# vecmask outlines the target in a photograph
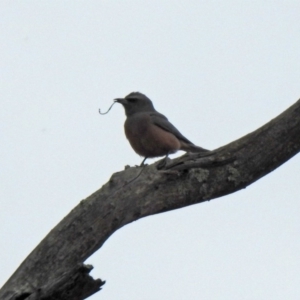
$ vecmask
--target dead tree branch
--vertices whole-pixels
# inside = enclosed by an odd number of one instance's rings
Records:
[[[135,167],[127,168],[123,171],[113,174],[109,182],[93,194],[78,204],[41,242],[24,261],[2,288],[0,292],[0,300],[45,299],[83,299],[98,291],[104,282],[99,279],[95,280],[88,275],[91,267],[83,265],[84,261],[102,246],[105,241],[117,230],[127,224],[143,217],[171,210],[206,201],[229,194],[244,188],[275,169],[291,158],[300,151],[300,99],[294,105],[262,127],[236,141],[202,156],[198,154],[185,155],[170,162],[164,170],[157,171],[155,164],[146,167],[138,178],[132,181],[139,173],[141,169]]]

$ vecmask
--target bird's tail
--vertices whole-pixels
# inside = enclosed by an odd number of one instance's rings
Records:
[[[183,150],[187,152],[199,153],[204,152],[208,152],[211,151],[204,148],[197,146],[191,143],[192,144],[188,144],[181,141],[181,150]]]

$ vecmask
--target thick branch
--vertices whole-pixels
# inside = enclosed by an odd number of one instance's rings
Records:
[[[145,167],[139,177],[132,181],[140,173],[141,168],[132,167],[113,175],[109,181],[100,189],[83,201],[75,208],[53,229],[20,266],[0,291],[0,299],[6,300],[13,299],[33,299],[38,292],[44,296],[39,299],[53,299],[53,285],[57,284],[56,291],[61,291],[61,286],[66,285],[68,289],[69,295],[77,295],[78,288],[76,276],[67,276],[71,280],[66,280],[65,274],[80,272],[77,266],[82,264],[90,255],[100,248],[103,244],[116,230],[129,223],[143,217],[199,203],[232,193],[249,185],[278,167],[300,151],[300,99],[286,111],[262,127],[238,140],[211,152],[207,155],[194,154],[184,156],[174,160],[163,170],[158,171],[155,164]],[[80,283],[82,292],[78,297],[68,299],[82,299],[97,291],[104,282],[92,280],[90,276],[86,276],[87,284]],[[54,299],[65,299],[62,292]],[[63,278],[61,285],[58,284],[59,278]]]

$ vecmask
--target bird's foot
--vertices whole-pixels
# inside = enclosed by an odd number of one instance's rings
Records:
[[[142,164],[138,165],[135,165],[136,168],[139,168],[148,166],[148,164]]]
[[[160,170],[164,168],[167,164],[168,160],[169,160],[168,156],[168,154],[165,158],[160,161],[159,162],[156,167],[158,171],[159,170]]]

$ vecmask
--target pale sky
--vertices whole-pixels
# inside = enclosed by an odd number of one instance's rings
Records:
[[[133,91],[141,91],[152,99],[157,110],[166,115],[173,124],[189,139],[200,146],[210,149],[220,147],[256,129],[275,117],[300,98],[300,1],[147,1],[0,1],[0,97],[1,101],[0,172],[1,223],[0,232],[0,287],[5,282],[25,258],[51,229],[82,200],[106,183],[112,173],[123,170],[125,165],[138,165],[142,160],[130,147],[123,133],[124,111],[120,105],[115,105],[107,116],[99,116],[98,107],[106,111],[114,98],[124,96]],[[225,197],[205,203],[143,219],[126,226],[115,233],[100,250],[86,261],[94,266],[92,276],[107,281],[102,290],[89,299],[130,300],[182,299],[223,300],[241,299],[246,300],[298,300],[300,295],[299,188],[300,159],[299,155],[246,189]]]

